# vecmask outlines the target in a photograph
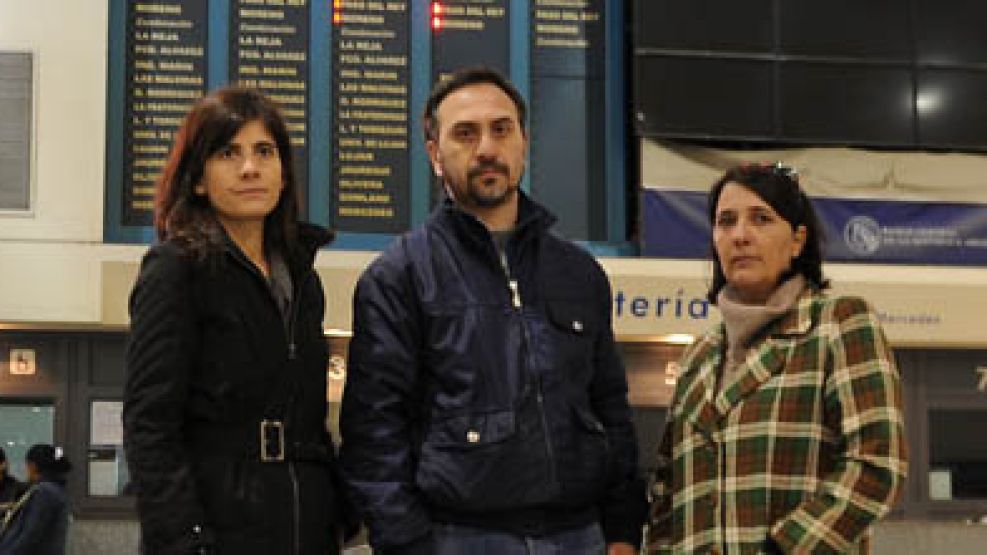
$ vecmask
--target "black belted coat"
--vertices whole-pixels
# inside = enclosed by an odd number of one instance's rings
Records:
[[[292,302],[284,318],[264,277],[230,240],[224,251],[200,263],[184,255],[176,244],[166,242],[152,247],[144,258],[130,301],[131,325],[123,415],[125,448],[137,497],[144,553],[326,554],[338,552],[339,494],[334,486],[335,458],[326,427],[326,345],[322,332],[324,293],[313,266],[316,249],[330,239],[329,232],[313,226],[302,226],[299,239],[302,248],[285,256],[293,284]]]

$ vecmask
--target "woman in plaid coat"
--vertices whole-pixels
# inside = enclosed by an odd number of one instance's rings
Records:
[[[664,437],[654,491],[653,518],[649,528],[649,552],[732,554],[781,553],[869,553],[869,528],[890,509],[904,481],[907,468],[899,376],[876,314],[861,298],[823,296],[827,283],[821,272],[821,231],[812,207],[791,169],[782,166],[746,165],[730,170],[714,185],[709,196],[709,217],[713,227],[714,277],[708,298],[719,306],[724,322],[693,344],[684,355]]]

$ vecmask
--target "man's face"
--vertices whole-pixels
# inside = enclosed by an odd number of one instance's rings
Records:
[[[517,109],[510,97],[494,84],[480,83],[460,88],[446,96],[436,109],[436,128],[426,145],[434,171],[444,181],[455,201],[466,208],[494,208],[505,204],[514,199],[524,170],[527,139],[519,122]]]

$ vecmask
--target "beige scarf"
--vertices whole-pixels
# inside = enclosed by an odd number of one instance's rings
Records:
[[[727,285],[717,295],[717,306],[721,313],[726,331],[727,349],[722,368],[721,377],[718,381],[720,385],[732,381],[734,374],[744,361],[752,339],[767,325],[788,312],[792,309],[806,285],[805,277],[797,274],[778,286],[763,305],[748,305],[740,302],[731,286]]]

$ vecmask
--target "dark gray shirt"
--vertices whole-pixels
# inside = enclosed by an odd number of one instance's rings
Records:
[[[506,254],[506,246],[510,239],[516,231],[512,228],[507,230],[491,231],[491,235],[498,253],[499,259],[505,274],[510,275],[509,267]]]
[[[270,257],[270,274],[268,277],[268,285],[281,313],[283,320],[287,323],[290,317],[289,313],[292,301],[292,283],[291,276],[286,263],[283,257],[280,253],[275,252]]]

